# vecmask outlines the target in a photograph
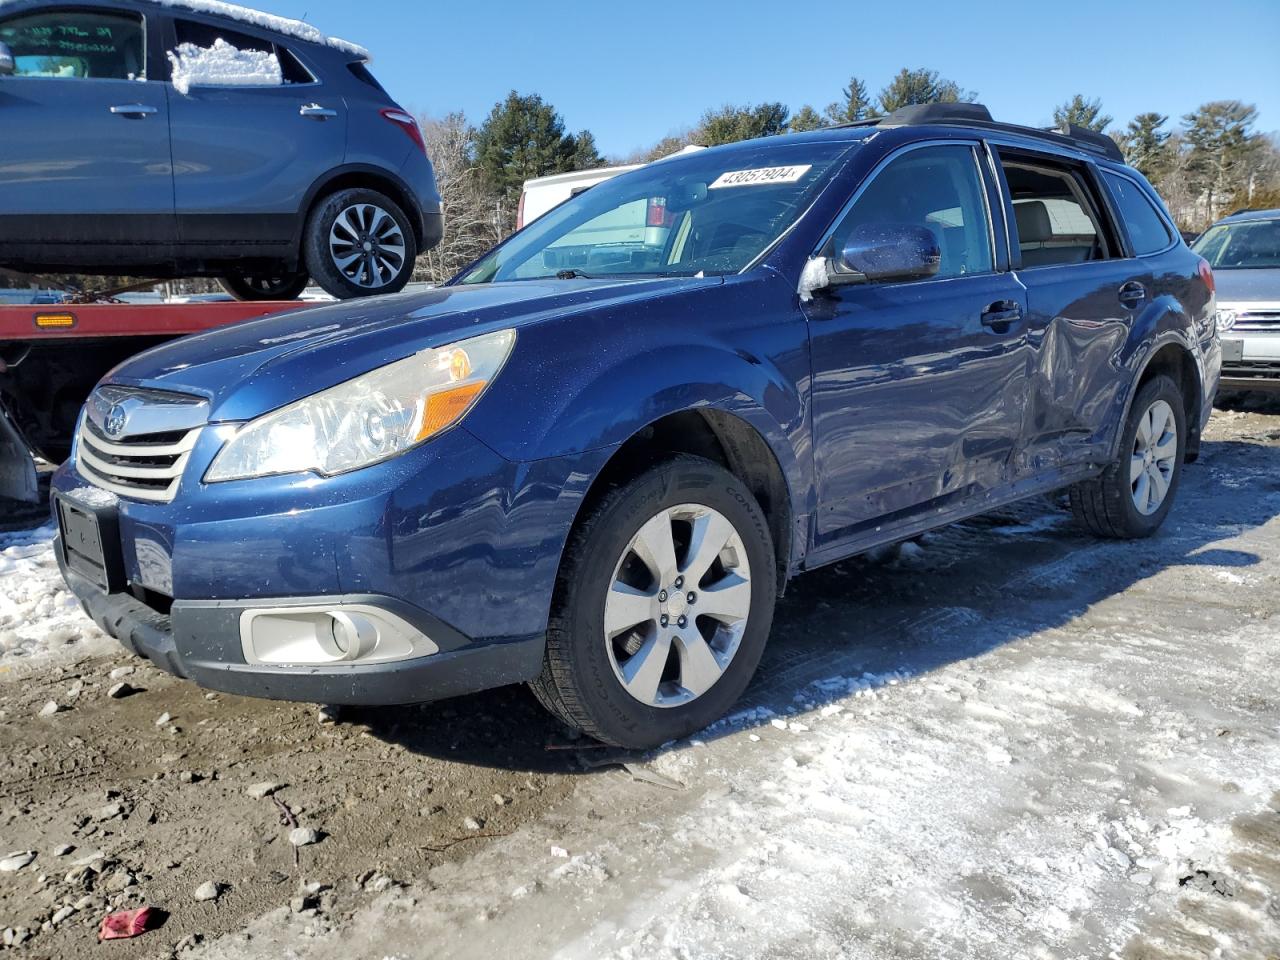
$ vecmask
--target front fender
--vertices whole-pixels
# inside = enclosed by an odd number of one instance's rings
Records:
[[[727,411],[753,426],[770,446],[786,478],[797,511],[807,510],[797,492],[810,489],[808,409],[802,400],[810,376],[805,322],[781,295],[784,282],[769,275],[763,281],[740,278],[660,304],[632,303],[625,307],[554,319],[521,329],[515,352],[498,379],[466,421],[467,429],[505,458],[519,462],[556,458],[619,445],[648,425],[672,413],[701,408]]]

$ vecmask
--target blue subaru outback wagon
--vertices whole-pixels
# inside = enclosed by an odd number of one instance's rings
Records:
[[[523,680],[561,720],[611,744],[642,747],[691,733],[728,710],[757,668],[780,589],[797,573],[1024,497],[1068,487],[1075,517],[1098,536],[1143,537],[1157,530],[1175,500],[1183,464],[1196,456],[1220,370],[1211,270],[1184,244],[1159,199],[1108,140],[1074,128],[1059,134],[997,123],[978,105],[914,107],[872,123],[740,143],[652,164],[590,189],[502,243],[440,290],[296,312],[178,341],[136,357],[107,375],[85,406],[74,452],[53,483],[63,574],[91,617],[135,653],[209,688],[265,697],[358,705],[425,701]]]

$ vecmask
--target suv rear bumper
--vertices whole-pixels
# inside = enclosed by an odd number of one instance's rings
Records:
[[[58,538],[54,549],[64,579],[95,623],[129,650],[170,674],[196,682],[201,687],[252,697],[342,705],[386,705],[425,702],[529,680],[539,672],[543,654],[542,637],[495,643],[473,644],[454,633],[455,647],[431,655],[386,663],[334,666],[273,666],[247,663],[236,642],[241,614],[257,607],[280,607],[282,600],[250,602],[225,601],[175,602],[167,616],[128,593],[108,593],[66,566]],[[421,612],[414,619],[439,637],[448,628]],[[323,602],[327,597],[289,598],[299,602]],[[385,598],[388,608],[400,615],[404,608]]]

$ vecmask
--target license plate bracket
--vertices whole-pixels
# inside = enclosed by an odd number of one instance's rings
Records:
[[[1239,363],[1243,361],[1243,340],[1239,339],[1224,339],[1221,341],[1222,359],[1224,363]]]
[[[118,518],[114,508],[94,508],[62,496],[54,496],[60,531],[60,540],[64,563],[71,570],[89,580],[107,593],[123,591],[125,584],[123,553],[120,543]]]

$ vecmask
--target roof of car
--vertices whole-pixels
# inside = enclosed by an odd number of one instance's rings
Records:
[[[788,135],[781,139],[813,140],[855,140],[867,138],[882,130],[922,126],[958,126],[983,132],[993,132],[1026,139],[1084,154],[1125,166],[1123,153],[1112,138],[1104,134],[1071,124],[1055,128],[1037,128],[995,121],[985,105],[969,103],[910,104],[883,116]]]
[[[223,18],[299,40],[330,47],[365,61],[372,59],[368,50],[356,44],[334,37],[329,37],[316,27],[303,21],[286,18],[222,0],[138,0],[159,6],[182,9],[194,13]],[[0,8],[11,5],[17,6],[25,0],[0,0]]]
[[[1249,209],[1239,210],[1221,219],[1216,223],[1229,223],[1245,221],[1260,220],[1280,219],[1280,208],[1272,208],[1268,209]]]

